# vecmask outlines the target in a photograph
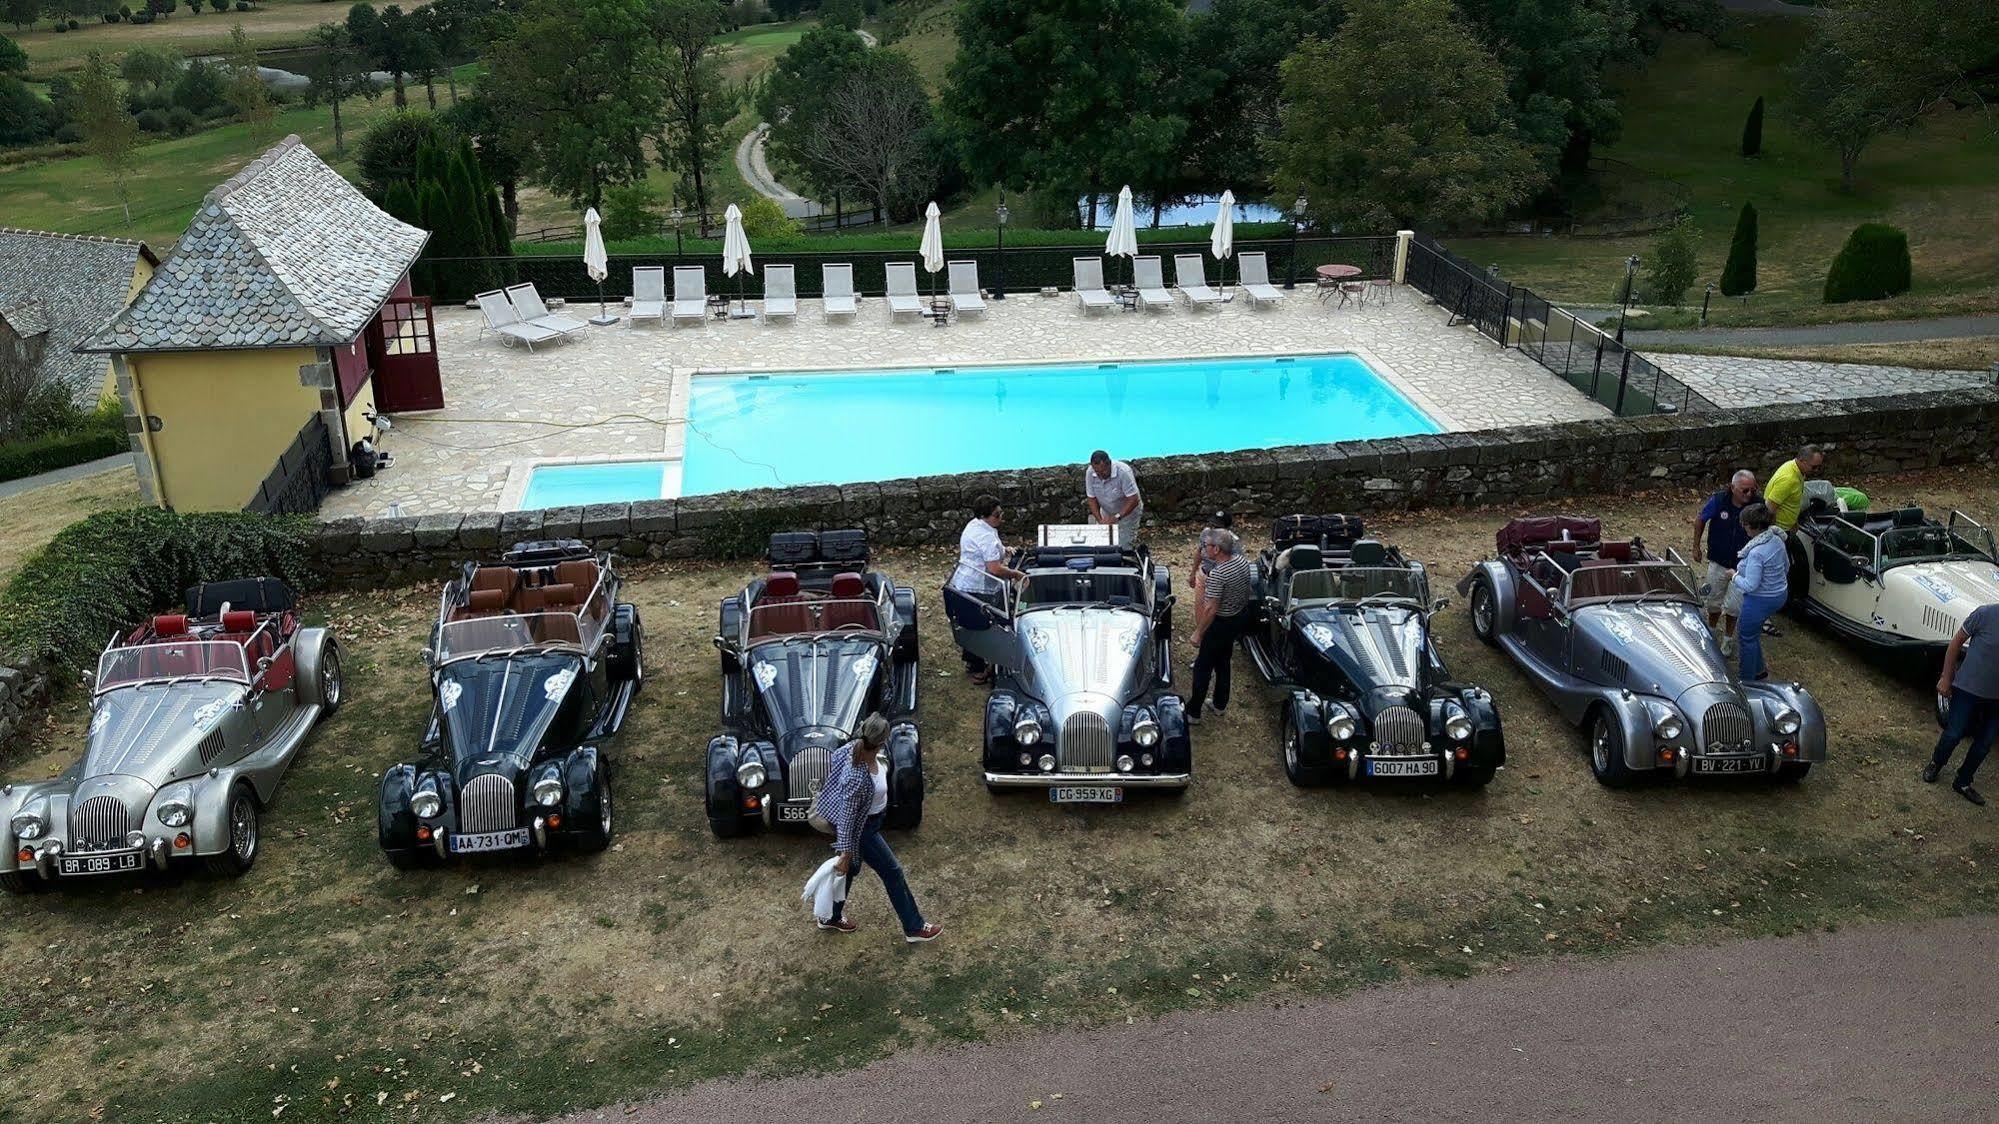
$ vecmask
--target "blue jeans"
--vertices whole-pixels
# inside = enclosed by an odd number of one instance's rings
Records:
[[[1956,746],[1969,737],[1971,744],[1953,782],[1954,787],[1961,788],[1970,785],[1977,770],[1999,737],[1999,700],[1987,698],[1955,688],[1951,694],[1944,728],[1932,758],[1933,764],[1939,769],[1946,765]]]
[[[948,587],[943,589],[943,603],[947,616],[955,627],[968,631],[981,631],[992,627],[991,619],[979,601],[964,593]],[[967,671],[976,676],[986,670],[987,662],[981,657],[965,649],[961,649],[961,655]]]
[[[1786,593],[1772,594],[1748,594],[1743,597],[1738,632],[1740,651],[1739,677],[1743,682],[1767,677],[1767,671],[1762,652],[1762,632],[1765,621],[1782,607],[1788,598]]]
[[[873,868],[880,878],[906,935],[915,933],[923,928],[925,924],[898,860],[881,833],[885,815],[878,814],[869,817],[864,824],[858,849],[858,861]],[[845,879],[848,893],[859,863],[851,863]],[[844,902],[835,902],[832,918],[842,919]]]

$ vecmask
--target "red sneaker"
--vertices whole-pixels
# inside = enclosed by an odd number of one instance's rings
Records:
[[[856,931],[858,925],[851,920],[843,917],[824,921],[817,921],[817,928],[821,930],[835,931],[841,933],[852,933]]]
[[[920,929],[912,933],[905,933],[906,943],[925,943],[937,939],[941,934],[941,926],[931,923],[925,925]]]

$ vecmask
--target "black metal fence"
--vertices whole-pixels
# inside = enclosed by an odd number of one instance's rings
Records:
[[[1622,418],[1656,413],[1714,410],[1712,403],[1606,333],[1521,286],[1509,284],[1492,269],[1481,269],[1428,236],[1419,233],[1412,242],[1404,275],[1408,283],[1500,345],[1519,349]]]
[[[331,488],[330,473],[332,457],[326,425],[322,415],[315,413],[272,469],[245,510],[255,514],[300,514],[314,512]]]
[[[741,279],[724,276],[717,253],[611,255],[602,289],[605,299],[621,301],[630,295],[634,267],[665,267],[670,277],[675,266],[701,266],[709,294],[761,296],[763,269],[772,264],[792,264],[798,297],[822,296],[822,265],[851,264],[857,293],[876,296],[886,292],[886,265],[897,262],[918,264],[918,286],[927,293],[933,283],[942,291],[946,277],[923,272],[914,246],[900,251],[794,252],[753,253],[757,276]],[[1104,260],[1105,281],[1114,284],[1130,280],[1128,261],[1102,258],[1099,244],[946,250],[947,260],[977,262],[980,284],[989,292],[1018,293],[1073,286],[1073,260],[1079,257]],[[1291,239],[1245,240],[1236,244],[1235,253],[1266,253],[1269,279],[1280,286],[1294,274],[1300,283],[1308,283],[1317,264],[1341,263],[1360,266],[1366,279],[1392,276],[1396,240],[1391,236],[1302,237]],[[476,294],[456,290],[453,265],[484,263],[509,284],[532,282],[545,298],[561,297],[580,303],[596,300],[599,286],[587,274],[580,256],[547,257],[528,255],[508,258],[428,259],[436,290],[428,294],[441,301],[463,302]],[[1238,262],[1218,263],[1207,257],[1207,242],[1144,243],[1140,254],[1161,256],[1163,273],[1171,285],[1175,254],[1202,254],[1210,283],[1237,280]]]

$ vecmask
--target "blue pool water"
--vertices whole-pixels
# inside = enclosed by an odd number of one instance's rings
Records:
[[[660,498],[664,493],[667,464],[661,461],[645,462],[615,462],[536,466],[532,471],[520,505],[521,510]]]
[[[701,375],[694,378],[680,494],[812,483],[844,483],[923,475],[1081,463],[1098,446],[1121,458],[1233,450],[1437,432],[1441,429],[1356,355],[1324,355],[889,371]]]

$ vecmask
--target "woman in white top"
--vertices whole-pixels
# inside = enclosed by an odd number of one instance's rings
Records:
[[[1023,573],[1005,564],[1006,551],[997,530],[1003,513],[999,501],[991,495],[980,495],[973,501],[971,518],[961,533],[957,565],[942,591],[946,613],[956,627],[970,632],[991,628],[991,623],[978,598],[991,596],[1004,591],[1004,581],[1024,577]],[[990,682],[991,674],[985,660],[968,650],[960,649],[966,670],[976,684]]]

